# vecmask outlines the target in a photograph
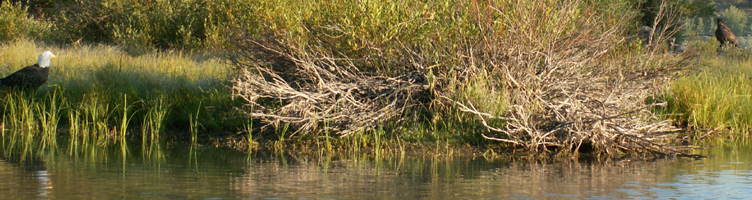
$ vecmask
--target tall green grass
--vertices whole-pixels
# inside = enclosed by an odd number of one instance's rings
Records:
[[[695,139],[715,138],[725,141],[726,139],[748,141],[752,130],[752,66],[752,52],[742,49],[730,49],[717,53],[717,41],[696,41],[691,43],[692,51],[699,53],[699,58],[695,61],[697,67],[672,83],[669,92],[663,97],[670,103],[665,112],[670,113],[681,113],[676,119],[687,126],[691,130],[688,134]]]
[[[232,107],[241,105],[231,98],[227,85],[231,69],[229,64],[219,57],[209,54],[187,54],[179,52],[154,52],[132,57],[116,46],[92,45],[59,47],[25,40],[18,40],[0,45],[0,75],[5,76],[23,67],[36,63],[36,57],[41,51],[52,50],[58,57],[53,59],[48,82],[35,92],[26,93],[4,89],[3,123],[7,134],[19,139],[40,138],[43,146],[54,147],[59,136],[70,137],[71,146],[105,146],[113,144],[121,144],[130,139],[142,139],[144,147],[168,136],[175,138],[185,137],[189,131],[194,133],[221,132],[242,130],[246,119],[225,119],[233,114]],[[202,129],[197,131],[191,123],[200,123]],[[169,135],[166,130],[171,130]]]
[[[0,91],[0,95],[2,118],[2,136],[0,139],[3,143],[4,151],[7,157],[11,157],[12,153],[20,152],[23,154],[33,154],[39,151],[50,150],[58,147],[58,136],[57,132],[58,124],[61,118],[62,110],[66,103],[59,93],[54,93],[46,94],[38,98],[33,98],[37,92],[18,90],[7,90],[5,91]]]

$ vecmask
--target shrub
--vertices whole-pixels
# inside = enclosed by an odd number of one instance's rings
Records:
[[[127,45],[131,47],[144,48],[154,47],[163,49],[174,48],[222,48],[226,42],[224,36],[235,24],[235,20],[246,18],[254,13],[250,2],[238,0],[191,0],[187,1],[129,0],[84,0],[76,2],[58,14],[58,30],[64,33],[62,38],[57,38],[65,42],[75,41],[79,39],[90,42],[103,42]]]
[[[51,27],[50,23],[35,20],[29,17],[27,14],[28,7],[23,6],[19,3],[13,3],[9,1],[4,1],[0,3],[0,40],[4,41],[13,40],[21,38],[33,38],[46,35],[49,31]]]
[[[746,13],[740,10],[734,6],[729,7],[731,8],[726,9],[722,17],[724,18],[725,22],[730,29],[738,36],[742,36],[748,34],[747,27],[748,17]]]

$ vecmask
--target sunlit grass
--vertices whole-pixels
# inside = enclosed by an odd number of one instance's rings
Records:
[[[3,113],[4,136],[15,135],[42,140],[42,146],[54,146],[59,132],[64,132],[72,146],[123,144],[127,139],[136,138],[153,142],[160,140],[168,128],[178,137],[189,130],[194,135],[200,132],[196,128],[209,131],[242,129],[245,120],[226,120],[227,116],[232,115],[231,107],[240,105],[230,98],[230,91],[225,85],[229,83],[230,65],[223,59],[214,55],[198,53],[190,54],[178,52],[153,52],[140,55],[129,55],[116,46],[100,45],[87,45],[62,47],[25,40],[18,40],[0,45],[0,75],[5,76],[21,68],[35,63],[39,53],[49,49],[58,56],[53,59],[48,82],[35,92],[25,93],[4,89]]]
[[[671,87],[670,93],[665,96],[669,103],[668,111],[672,113],[682,113],[678,118],[679,121],[686,124],[690,129],[701,130],[692,132],[695,139],[702,139],[706,137],[745,141],[749,139],[752,128],[752,66],[752,53],[746,50],[734,49],[716,53],[717,42],[713,41],[707,42],[696,42],[692,44],[701,55],[696,61],[698,67],[694,70],[686,73],[689,74],[674,81]]]

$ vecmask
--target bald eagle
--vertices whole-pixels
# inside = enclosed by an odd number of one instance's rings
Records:
[[[0,79],[0,86],[6,86],[10,88],[16,88],[36,90],[43,84],[47,81],[49,72],[49,68],[51,59],[56,57],[53,53],[49,51],[45,51],[39,55],[37,63],[33,65],[25,67],[4,78]]]
[[[735,35],[731,30],[731,29],[727,27],[722,18],[718,18],[717,21],[717,28],[715,32],[716,39],[720,42],[719,49],[723,47],[723,46],[727,44],[731,44],[735,47],[738,47],[737,42],[736,36]]]

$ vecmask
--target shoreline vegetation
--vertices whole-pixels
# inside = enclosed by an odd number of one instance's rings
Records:
[[[703,142],[747,141],[752,123],[749,75],[749,51],[736,49],[717,57],[713,41],[692,41],[685,53],[673,54],[666,43],[678,31],[680,5],[656,4],[654,31],[646,41],[637,37],[640,13],[633,1],[505,1],[501,2],[447,1],[425,2],[415,0],[342,2],[326,1],[270,1],[196,0],[181,1],[87,0],[81,1],[41,1],[18,3],[3,1],[0,7],[0,76],[32,64],[39,52],[49,50],[55,53],[48,82],[34,93],[2,90],[2,132],[4,153],[46,150],[65,146],[70,154],[85,154],[93,148],[119,146],[125,156],[128,143],[138,143],[147,154],[150,148],[165,142],[226,146],[250,152],[257,150],[313,152],[353,151],[374,154],[398,154],[408,149],[444,149],[448,152],[472,152],[504,156],[522,152],[532,156],[564,158],[593,155],[602,158],[692,156],[684,150],[700,147]]]

